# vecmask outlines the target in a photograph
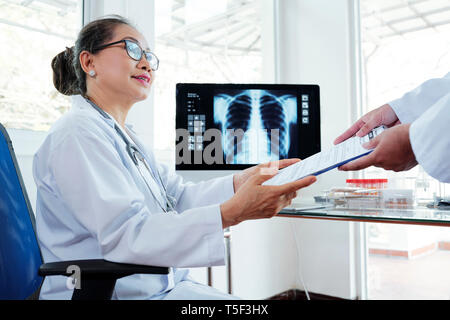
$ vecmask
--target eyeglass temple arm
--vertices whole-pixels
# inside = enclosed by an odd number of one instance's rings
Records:
[[[120,40],[118,41],[106,44],[101,45],[97,47],[93,48],[93,50],[100,50],[112,45],[114,45],[120,43],[125,43],[126,40]]]

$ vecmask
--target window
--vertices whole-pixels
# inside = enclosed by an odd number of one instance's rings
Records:
[[[220,0],[216,1],[200,0],[155,1],[156,19],[155,23],[156,41],[155,51],[160,59],[160,68],[157,72],[154,84],[155,96],[155,128],[154,132],[158,132],[154,142],[154,147],[159,158],[174,162],[175,138],[175,89],[176,83],[186,82],[209,83],[213,82],[218,83],[224,82],[245,83],[261,82],[262,62],[261,46],[260,1],[254,0]]]
[[[67,46],[72,46],[82,23],[82,0],[0,0],[0,40],[2,48],[0,52],[0,120],[2,124],[9,128],[45,131],[69,108],[70,104],[69,98],[59,94],[53,86],[52,77],[52,72],[50,64],[53,57]]]
[[[363,60],[364,98],[364,113],[401,96],[430,78],[441,77],[450,71],[450,1],[446,0],[377,1],[360,0],[361,35]],[[393,225],[376,223],[367,225],[368,246],[368,299],[450,299],[450,277],[445,266],[450,265],[450,228]],[[393,173],[372,168],[365,170],[364,175],[370,178],[389,178],[389,188],[414,189],[417,206],[432,201],[435,196],[450,196],[450,186],[439,182],[427,175],[421,167],[417,167],[404,173]]]

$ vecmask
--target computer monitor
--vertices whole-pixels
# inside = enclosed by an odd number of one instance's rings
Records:
[[[215,84],[181,83],[176,85],[176,170],[241,170],[257,164],[279,159],[294,158],[306,158],[320,151],[320,99],[319,86],[315,85],[251,84]]]

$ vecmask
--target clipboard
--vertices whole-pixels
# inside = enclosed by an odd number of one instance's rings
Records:
[[[375,128],[365,136],[361,137],[352,137],[339,144],[334,146],[327,150],[315,154],[301,161],[280,170],[277,175],[266,181],[261,185],[279,185],[298,180],[311,175],[317,176],[340,166],[344,164],[357,159],[371,153],[374,149],[365,149],[362,145],[382,133],[386,128],[384,125],[379,127]]]

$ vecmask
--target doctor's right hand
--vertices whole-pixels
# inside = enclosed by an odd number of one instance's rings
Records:
[[[266,185],[262,185],[263,182],[271,178],[278,173],[276,169],[270,172],[267,170],[260,170],[247,180],[239,189],[232,198],[220,205],[223,228],[235,225],[243,221],[248,220],[268,218],[272,217],[284,208],[290,205],[292,201],[297,195],[297,190],[308,186],[316,181],[316,177],[311,176],[279,186]]]
[[[363,116],[347,130],[337,138],[335,139],[334,143],[335,145],[340,143],[355,135],[361,137],[366,135],[373,129],[379,126],[384,125],[388,127],[392,127],[396,125],[401,124],[396,114],[392,108],[388,103],[382,106],[369,112]]]

